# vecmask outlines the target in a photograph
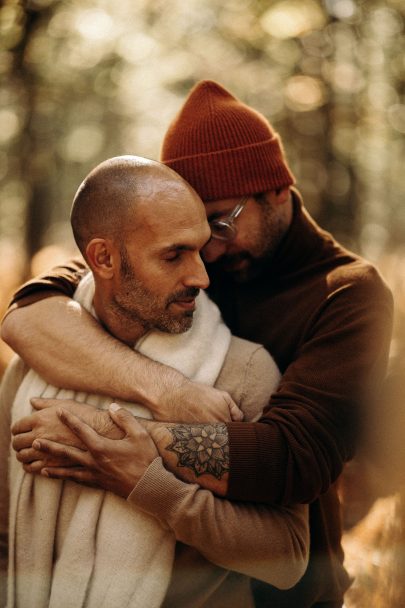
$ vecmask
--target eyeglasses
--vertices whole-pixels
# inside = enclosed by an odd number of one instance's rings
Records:
[[[210,224],[212,238],[224,241],[229,241],[234,239],[237,233],[237,229],[234,222],[241,213],[249,198],[249,196],[244,196],[230,213],[230,214],[222,218],[212,220],[209,224]]]

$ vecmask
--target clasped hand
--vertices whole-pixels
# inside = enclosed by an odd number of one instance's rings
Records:
[[[33,405],[40,411],[17,422],[11,429],[14,435],[13,446],[17,453],[18,460],[22,462],[26,472],[37,473],[53,478],[68,479],[111,491],[121,496],[127,497],[140,479],[149,465],[159,454],[149,434],[143,427],[129,412],[115,404],[111,404],[109,412],[102,412],[90,406],[71,401],[55,400],[33,400]],[[103,427],[104,434],[109,433],[113,438],[103,436],[93,428],[98,416],[98,425]]]

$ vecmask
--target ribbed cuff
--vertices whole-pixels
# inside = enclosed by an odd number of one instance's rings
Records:
[[[228,429],[230,452],[230,473],[227,497],[233,500],[249,501],[280,504],[283,498],[287,465],[287,457],[278,433],[273,426],[262,423],[241,423],[235,422],[227,425]]]
[[[167,520],[170,514],[184,494],[184,482],[178,479],[164,467],[161,457],[156,457],[149,466],[127,499],[129,503],[154,516],[167,526]]]
[[[166,165],[170,167],[184,177],[195,189],[203,201],[207,201],[246,195],[277,189],[294,184],[295,180],[283,156],[279,139],[276,135],[265,141],[232,149],[200,154],[193,156],[164,161]]]

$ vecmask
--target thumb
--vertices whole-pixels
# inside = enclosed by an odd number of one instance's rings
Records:
[[[244,417],[244,415],[240,408],[235,404],[233,400],[231,400],[230,406],[229,406],[231,418],[233,422],[238,421],[243,421]]]
[[[60,401],[56,400],[57,399],[41,398],[31,398],[30,401],[32,405],[35,410],[40,410],[48,408],[53,406],[54,405],[60,404]]]
[[[139,428],[142,428],[140,424],[136,420],[132,414],[127,410],[118,405],[118,404],[114,402],[109,405],[109,413],[115,424],[120,428],[128,435],[133,434],[134,431],[139,431]]]

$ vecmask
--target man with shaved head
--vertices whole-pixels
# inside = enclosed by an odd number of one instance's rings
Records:
[[[192,607],[222,608],[226,605],[243,608],[253,607],[250,577],[261,579],[283,590],[295,584],[306,570],[309,548],[308,516],[306,505],[274,509],[258,505],[238,504],[216,497],[209,491],[179,480],[162,465],[159,436],[154,434],[156,445],[144,428],[152,424],[147,408],[131,403],[112,404],[106,395],[70,391],[52,386],[17,358],[8,368],[0,393],[0,458],[4,464],[8,459],[10,422],[15,422],[17,458],[12,450],[8,479],[4,466],[0,478],[0,517],[2,601],[5,597],[5,554],[9,507],[9,555],[7,605],[19,608],[97,608]],[[73,202],[71,221],[75,239],[91,271],[84,274],[76,290],[74,306],[84,306],[124,348],[135,348],[141,356],[148,356],[167,374],[166,367],[206,386],[207,394],[222,395],[223,411],[208,410],[201,414],[202,423],[190,438],[180,420],[174,424],[170,450],[185,457],[191,440],[199,448],[199,474],[215,472],[221,477],[226,466],[225,424],[206,424],[227,416],[241,419],[238,402],[248,421],[259,416],[279,380],[278,368],[263,347],[231,336],[216,307],[202,291],[210,283],[199,253],[211,236],[203,205],[195,191],[172,170],[157,162],[130,156],[110,159],[94,169],[79,187]],[[41,397],[50,398],[53,405],[42,410],[45,422],[52,422],[56,433],[49,437],[66,441],[64,446],[43,438],[31,444],[32,401],[41,409]],[[69,474],[71,479],[86,482],[88,466],[94,470],[93,488],[56,479],[62,475],[66,457],[78,464]],[[47,463],[42,475],[31,475],[41,470],[40,456],[54,451]],[[109,456],[97,454],[97,440],[112,451]],[[130,458],[135,445],[142,457]],[[67,386],[69,382],[69,368],[65,368]],[[84,449],[90,438],[92,449]]]
[[[195,299],[200,289],[208,287],[209,279],[198,253],[210,236],[203,207],[196,193],[176,174],[158,163],[134,157],[118,157],[100,165],[89,175],[80,187],[74,199],[71,215],[71,223],[77,245],[92,269],[96,269],[95,282],[101,286],[96,291],[94,301],[95,310],[101,322],[126,344],[134,344],[141,335],[152,328],[173,333],[185,332],[191,326]],[[192,269],[179,288],[174,265],[169,269],[170,261],[179,255],[178,246],[171,243],[156,261],[149,253],[151,243],[157,251],[160,244],[157,240],[156,217],[168,228],[179,225],[179,233],[182,225],[188,221],[199,240],[189,245],[181,245],[190,257],[192,248],[197,252],[198,263]],[[119,260],[120,270],[119,276],[111,280],[111,270],[100,272],[100,262],[107,255]],[[160,289],[156,295],[157,284]]]

